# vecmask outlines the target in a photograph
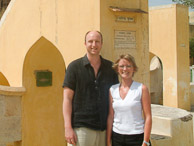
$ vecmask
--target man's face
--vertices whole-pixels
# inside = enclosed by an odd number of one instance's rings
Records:
[[[85,45],[88,53],[91,55],[99,55],[100,51],[102,47],[102,42],[101,37],[99,33],[95,31],[92,31],[88,33],[86,37]]]

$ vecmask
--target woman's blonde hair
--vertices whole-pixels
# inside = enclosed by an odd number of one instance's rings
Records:
[[[135,60],[133,56],[129,54],[127,54],[123,55],[125,54],[119,56],[119,57],[115,62],[112,67],[118,74],[118,64],[121,59],[125,59],[131,63],[132,63],[132,65],[134,69],[134,73],[138,71],[138,68],[136,64]]]

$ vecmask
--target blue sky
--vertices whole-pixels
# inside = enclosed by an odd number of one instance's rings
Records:
[[[162,5],[173,4],[172,0],[148,0],[149,4],[149,6],[157,6]]]
[[[155,6],[164,5],[173,4],[172,0],[148,0],[149,4],[149,6]],[[194,9],[191,10],[194,11]]]

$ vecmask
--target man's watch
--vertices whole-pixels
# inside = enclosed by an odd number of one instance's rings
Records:
[[[145,141],[142,142],[144,143],[148,146],[150,146],[150,143]]]

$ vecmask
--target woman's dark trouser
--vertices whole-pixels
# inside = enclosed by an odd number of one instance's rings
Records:
[[[112,133],[112,146],[142,146],[142,145],[144,138],[144,134],[142,133],[143,134],[128,135],[124,135],[113,132]]]

